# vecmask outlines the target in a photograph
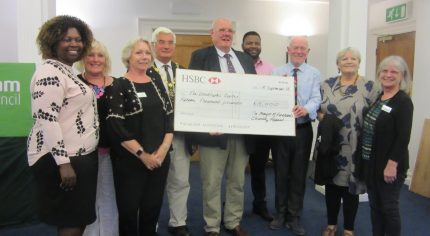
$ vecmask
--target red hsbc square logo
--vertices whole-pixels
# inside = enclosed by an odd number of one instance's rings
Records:
[[[208,82],[211,84],[217,84],[221,83],[221,79],[217,77],[212,77],[208,79]]]

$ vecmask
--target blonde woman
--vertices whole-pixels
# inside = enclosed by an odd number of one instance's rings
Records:
[[[114,78],[109,76],[111,65],[109,54],[105,46],[98,41],[93,41],[89,51],[78,64],[78,69],[83,72],[77,76],[83,81],[93,90],[97,98],[97,105],[100,128],[98,148],[98,157],[99,165],[97,183],[96,212],[97,220],[92,224],[87,226],[84,232],[84,236],[90,236],[107,235],[114,236],[118,235],[118,215],[115,196],[112,165],[110,155],[110,146],[107,133],[106,123],[106,119],[108,111],[108,102],[106,94],[112,86]]]
[[[355,178],[355,169],[357,146],[357,141],[360,134],[363,121],[363,115],[376,98],[377,94],[377,90],[373,82],[359,75],[358,71],[361,60],[360,52],[354,48],[348,47],[338,51],[336,62],[340,74],[324,81],[321,85],[321,89],[322,101],[319,116],[321,118],[328,114],[342,121],[343,126],[338,133],[340,138],[340,150],[338,154],[331,159],[335,165],[337,172],[325,185],[325,196],[327,212],[328,224],[322,235],[325,236],[334,236],[337,230],[337,218],[341,204],[343,205],[344,227],[344,231],[343,235],[348,236],[353,235],[355,217],[357,212],[360,194],[365,192],[365,184]]]
[[[151,68],[152,60],[152,52],[149,42],[141,37],[129,42],[122,51],[122,60],[127,69],[126,74],[115,81],[109,95],[109,110],[107,120],[112,139],[112,152],[115,184],[119,217],[119,223],[120,235],[143,235],[147,236],[156,235],[156,227],[161,207],[170,161],[169,152],[173,137],[173,110],[168,95],[158,72]]]

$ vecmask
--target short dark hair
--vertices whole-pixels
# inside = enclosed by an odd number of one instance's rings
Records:
[[[81,37],[83,45],[83,51],[81,56],[79,59],[85,55],[87,51],[91,46],[93,40],[93,36],[92,32],[87,24],[83,21],[76,17],[65,15],[62,15],[51,18],[43,24],[37,37],[36,42],[39,48],[40,53],[43,59],[49,59],[56,58],[56,48],[58,44],[64,37],[66,35],[69,28],[76,28],[78,31]]]
[[[242,45],[244,42],[246,37],[252,35],[253,35],[257,36],[261,39],[260,35],[255,31],[248,31],[248,32],[244,34],[242,41]]]

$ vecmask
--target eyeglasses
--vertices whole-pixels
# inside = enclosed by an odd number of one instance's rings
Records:
[[[67,38],[63,38],[61,41],[66,43],[70,43],[74,41],[76,43],[82,43],[82,38],[78,37],[79,38],[75,38],[65,37]]]
[[[309,50],[309,48],[304,47],[292,46],[294,47],[289,47],[289,49],[293,51],[297,51],[304,52]]]
[[[233,29],[229,28],[222,28],[217,30],[219,31],[217,32],[224,33],[228,33],[226,32],[231,33],[235,33],[235,31]]]
[[[169,45],[170,46],[175,44],[174,41],[169,41],[159,40],[158,39],[157,44],[164,45]]]

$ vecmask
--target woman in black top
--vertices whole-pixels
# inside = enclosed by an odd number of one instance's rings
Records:
[[[108,128],[112,138],[112,146],[111,155],[113,159],[114,177],[119,215],[119,225],[120,235],[155,235],[157,222],[162,204],[163,195],[170,162],[169,151],[173,136],[173,112],[171,104],[158,72],[151,68],[152,58],[152,52],[149,42],[140,37],[129,42],[123,50],[121,59],[128,69],[124,77],[116,79],[108,96],[109,102],[109,108],[107,120]]]
[[[411,77],[406,63],[400,56],[389,56],[382,61],[379,66],[377,72],[377,80],[380,84],[382,88],[382,94],[372,106],[364,119],[362,137],[361,157],[362,159],[363,177],[367,184],[370,204],[373,235],[384,235],[393,236],[401,234],[401,223],[399,209],[399,201],[400,191],[405,179],[407,170],[409,168],[408,147],[411,131],[413,112],[413,104],[408,94]]]
[[[113,173],[110,155],[110,148],[106,126],[106,119],[108,111],[108,102],[106,94],[112,86],[114,78],[108,75],[110,73],[111,65],[109,54],[105,46],[97,40],[94,40],[88,52],[79,63],[77,67],[82,73],[77,76],[86,83],[94,92],[97,98],[97,108],[99,119],[99,124],[100,130],[98,148],[98,170],[97,183],[96,206],[96,221],[86,227],[83,236],[109,235],[118,235],[118,216],[113,179]]]

